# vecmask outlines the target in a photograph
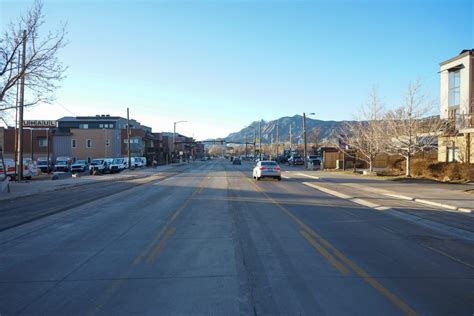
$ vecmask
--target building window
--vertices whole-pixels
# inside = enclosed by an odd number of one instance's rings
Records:
[[[448,95],[449,99],[449,106],[459,106],[460,104],[460,71],[458,70],[456,71],[450,71],[449,74],[449,91]]]
[[[86,142],[86,147],[88,148],[92,148],[92,140],[91,139],[87,139]]]
[[[82,129],[88,129],[88,124],[79,124],[79,128]]]
[[[113,128],[113,124],[109,124],[109,128]]]
[[[103,128],[104,126],[104,124],[99,124],[99,128]]]
[[[38,137],[38,143],[39,147],[47,147],[48,143],[47,145],[47,138],[45,137]]]
[[[76,148],[76,141],[77,140],[73,139],[71,141],[71,146],[72,148]]]
[[[125,139],[123,140],[126,145],[128,143],[128,139]]]
[[[448,162],[459,162],[461,161],[460,156],[459,147],[449,147],[447,148],[448,156]]]

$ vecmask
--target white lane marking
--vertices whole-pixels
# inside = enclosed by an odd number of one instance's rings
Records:
[[[343,185],[363,190],[374,193],[378,193],[383,195],[400,199],[419,203],[432,206],[443,209],[448,210],[457,211],[465,213],[474,213],[474,210],[470,209],[441,203],[432,201],[408,196],[399,194],[395,194],[387,190],[370,187],[367,187],[356,184],[349,184],[344,183],[340,184]]]
[[[280,176],[285,179],[290,179],[292,178],[284,175]]]
[[[352,199],[353,197],[346,195],[342,193],[331,190],[317,185],[313,183],[305,182],[302,183],[305,185],[311,187],[334,196],[339,197],[343,199]]]
[[[344,199],[349,200],[357,204],[378,210],[382,211],[391,209],[390,207],[382,206],[363,199],[357,198],[329,189],[323,187],[315,184],[313,183],[303,182],[304,185],[311,187],[331,195]]]
[[[301,173],[297,173],[297,175],[298,175],[314,179],[321,179],[319,177],[315,176],[306,175]]]

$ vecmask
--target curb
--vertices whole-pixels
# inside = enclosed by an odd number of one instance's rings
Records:
[[[437,207],[442,208],[459,211],[459,212],[470,213],[474,212],[474,210],[469,209],[461,207],[458,207],[446,204],[435,202],[428,200],[416,198],[411,197],[398,194],[386,193],[382,193],[383,195],[392,197],[405,200],[412,201],[428,205]]]

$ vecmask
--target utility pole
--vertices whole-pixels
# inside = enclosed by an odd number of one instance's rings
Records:
[[[279,124],[277,120],[276,127],[276,157],[280,156],[279,155]]]
[[[246,131],[245,136],[245,157],[247,160],[248,156],[247,151],[248,138],[248,134]]]
[[[31,152],[31,159],[33,163],[34,160],[34,151],[33,136],[33,130],[34,129],[30,128],[30,136]]]
[[[261,162],[262,158],[262,147],[261,130],[261,119],[259,122],[259,159]]]
[[[292,126],[290,123],[289,132],[289,142],[290,152],[290,156],[292,153]]]
[[[18,135],[18,162],[17,164],[18,168],[17,173],[18,177],[18,181],[21,181],[23,177],[23,118],[24,96],[25,74],[26,52],[26,30],[24,30],[22,34],[22,56],[21,61],[22,75],[20,79],[21,80],[20,87],[20,91],[19,102],[20,100],[19,109],[19,114]]]
[[[307,114],[303,113],[303,129],[304,147],[304,165],[306,169],[307,167],[307,157],[306,159],[307,153],[307,142],[306,125],[306,115]]]
[[[130,142],[130,132],[129,115],[129,109],[127,106],[127,146],[128,164],[128,168],[131,169],[131,159]]]
[[[19,101],[20,81],[21,80],[18,80],[16,85],[16,89],[15,112],[14,140],[14,157],[15,165],[17,164],[18,158],[18,121]],[[20,72],[21,56],[21,50],[18,50],[18,57],[17,70],[18,74]],[[18,44],[18,40],[16,39],[15,41],[17,45]]]
[[[256,154],[256,130],[254,127],[254,141],[253,146],[254,144],[253,149],[253,159],[255,162]]]
[[[306,169],[307,167],[307,138],[306,121],[306,114],[304,111],[303,116],[303,127],[304,145],[304,163]],[[315,115],[315,113],[310,113],[307,115]]]
[[[51,173],[50,172],[50,143],[49,138],[50,130],[48,127],[46,130],[47,136],[46,134],[47,146],[47,174]]]

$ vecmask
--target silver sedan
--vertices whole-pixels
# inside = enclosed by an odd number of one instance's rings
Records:
[[[279,165],[274,161],[259,161],[255,166],[253,170],[253,178],[257,180],[260,180],[261,178],[268,177],[278,179],[276,180],[281,181],[281,169]]]

